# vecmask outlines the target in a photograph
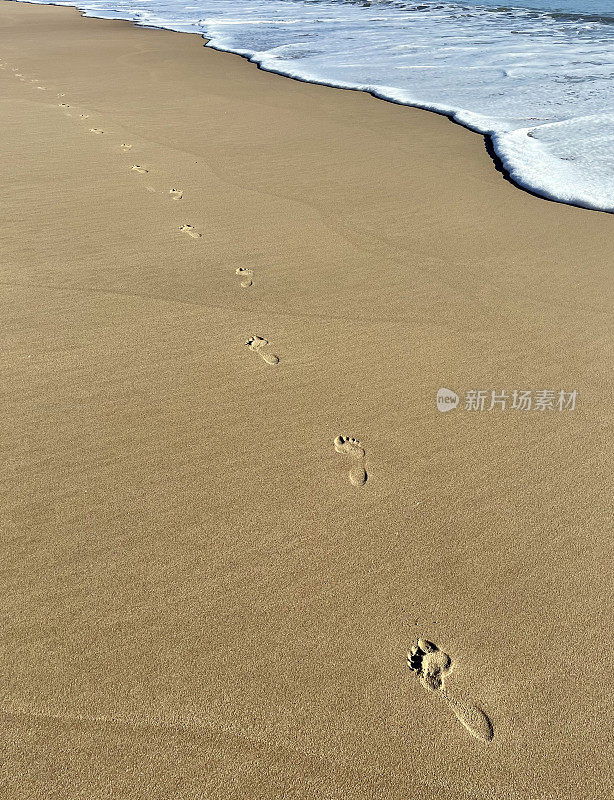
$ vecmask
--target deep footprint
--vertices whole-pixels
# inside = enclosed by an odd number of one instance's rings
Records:
[[[240,285],[243,288],[247,288],[253,285],[253,271],[247,268],[240,267],[235,270],[235,274],[242,278]]]
[[[131,170],[140,174],[147,174],[148,170],[142,166],[136,164],[131,166]]]
[[[189,225],[183,225],[180,227],[180,231],[186,233],[191,237],[196,239],[201,238],[201,234],[196,231],[193,226]]]
[[[407,654],[407,666],[418,675],[421,684],[427,691],[434,692],[448,703],[458,719],[471,735],[480,740],[487,742],[492,740],[494,736],[493,724],[483,711],[473,704],[460,700],[445,689],[445,678],[451,671],[453,666],[451,657],[431,642],[425,639],[419,639]]]
[[[179,200],[183,199],[183,191],[179,189],[173,188],[172,187],[169,191],[170,198],[175,200]]]
[[[245,343],[252,351],[258,353],[260,356],[267,364],[274,365],[278,364],[280,360],[279,356],[266,350],[269,344],[268,340],[259,336],[251,336]]]
[[[351,483],[355,486],[361,486],[365,484],[367,480],[367,473],[365,467],[364,460],[366,454],[359,441],[352,437],[339,435],[335,439],[333,444],[337,453],[348,456],[357,462],[352,465],[348,476]]]

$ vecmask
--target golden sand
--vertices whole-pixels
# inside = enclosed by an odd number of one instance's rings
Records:
[[[82,18],[72,9],[0,3],[0,81],[2,410],[2,798],[173,800],[594,800],[611,797],[611,563],[612,217],[541,200],[514,187],[493,167],[481,138],[435,115],[264,73],[238,57],[205,50],[199,37]],[[578,391],[574,411],[464,410],[466,391]],[[434,405],[438,388],[449,387],[462,397],[458,409],[444,415]]]

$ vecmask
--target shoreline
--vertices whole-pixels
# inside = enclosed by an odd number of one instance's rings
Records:
[[[610,444],[612,241],[609,218],[519,192],[492,169],[475,134],[434,114],[279,76],[173,31],[84,16],[70,7],[0,1],[0,112],[3,118],[0,265],[0,326],[4,335],[2,522],[6,623],[0,631],[5,795],[11,800],[45,796],[161,800],[208,797],[214,800],[366,800],[439,800],[607,799],[610,795],[607,661],[612,638],[609,616]],[[513,391],[578,391],[574,410],[512,410]],[[508,408],[465,410],[465,396],[474,389],[509,393]],[[444,385],[463,398],[451,414],[438,411],[434,397]],[[580,639],[585,651],[581,677],[573,663]]]
[[[587,211],[610,215],[614,214],[614,210],[600,208],[577,201],[565,200],[547,193],[541,193],[515,179],[496,149],[495,134],[483,132],[455,118],[455,112],[448,112],[422,104],[401,101],[369,89],[320,80],[304,78],[264,66],[247,53],[210,44],[212,40],[207,38],[206,34],[179,30],[174,28],[149,24],[142,24],[130,18],[114,17],[103,17],[84,11],[77,5],[58,5],[52,2],[35,3],[30,0],[6,0],[6,2],[19,2],[34,5],[55,5],[74,9],[85,19],[89,18],[110,21],[123,21],[142,29],[163,30],[199,36],[204,42],[204,47],[217,52],[235,55],[256,66],[258,70],[283,77],[301,83],[365,94],[377,100],[396,105],[432,113],[445,118],[451,123],[480,136],[483,140],[486,153],[493,163],[494,169],[502,175],[504,179],[517,189],[541,200],[570,206]]]

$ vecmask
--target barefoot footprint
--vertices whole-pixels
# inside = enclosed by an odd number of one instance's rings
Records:
[[[172,187],[169,191],[170,198],[175,200],[179,200],[183,199],[183,191],[179,189],[173,188]]]
[[[247,288],[253,285],[253,271],[247,268],[240,267],[235,270],[235,274],[242,278],[240,285],[243,288]]]
[[[140,165],[134,164],[136,165],[132,165],[131,170],[136,172],[140,174],[147,174],[148,170],[142,166]]]
[[[270,352],[265,349],[269,344],[268,340],[259,336],[251,336],[245,343],[251,350],[259,354],[261,357],[267,364],[274,365],[278,364],[280,360],[278,356]]]
[[[192,225],[186,225],[188,224],[180,226],[180,231],[186,233],[191,237],[196,239],[201,238],[201,234],[196,231]]]
[[[367,475],[365,467],[365,451],[358,440],[352,437],[339,435],[334,439],[334,446],[337,453],[348,456],[357,462],[351,468],[349,474],[349,479],[352,484],[356,486],[361,486],[365,484],[367,480]]]
[[[446,701],[458,719],[471,735],[485,742],[492,741],[494,734],[492,723],[485,713],[476,706],[452,695],[444,686],[446,676],[452,669],[452,658],[429,640],[419,639],[407,654],[407,666],[418,675],[421,684],[427,691],[435,692]]]

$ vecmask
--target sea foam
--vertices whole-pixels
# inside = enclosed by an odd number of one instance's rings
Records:
[[[313,82],[368,91],[381,98],[446,114],[461,124],[490,137],[502,165],[514,182],[546,198],[614,213],[614,10],[609,15],[606,0],[530,0],[508,7],[492,0],[453,2],[377,0],[194,0],[189,4],[173,0],[60,0],[59,5],[74,5],[90,16],[128,19],[142,25],[202,34],[213,48],[242,54],[267,70]]]

